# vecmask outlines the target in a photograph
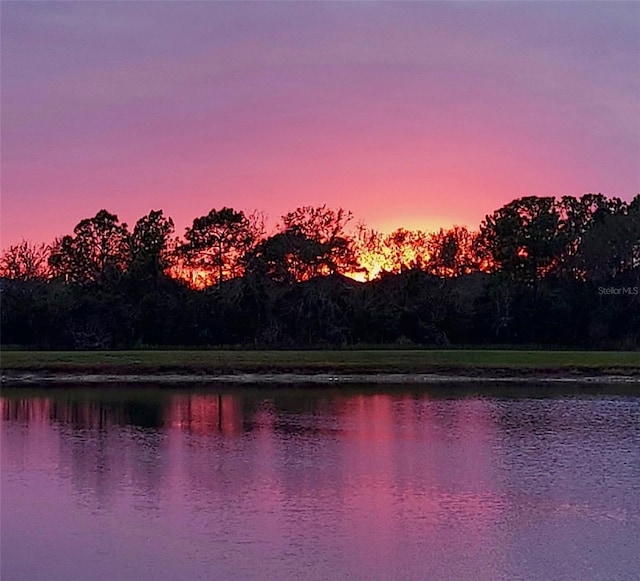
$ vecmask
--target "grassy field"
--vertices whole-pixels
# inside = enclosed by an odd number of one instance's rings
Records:
[[[130,351],[53,352],[49,351],[3,351],[0,355],[0,362],[3,372],[102,373],[115,374],[174,373],[205,374],[236,373],[390,373],[472,372],[491,375],[528,373],[541,374],[560,373],[564,374],[611,373],[640,376],[640,352],[530,351],[495,350],[355,350],[333,351],[235,351],[137,350]]]

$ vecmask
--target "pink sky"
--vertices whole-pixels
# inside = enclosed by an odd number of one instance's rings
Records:
[[[298,206],[327,204],[347,208],[370,226],[387,231],[400,226],[427,229],[463,223],[475,229],[485,214],[522,195],[578,195],[595,191],[629,200],[640,191],[640,3],[632,2],[356,2],[241,2],[2,2],[2,247],[26,238],[40,243],[71,231],[75,223],[105,207],[130,225],[151,209],[162,209],[175,220],[178,234],[196,217],[221,206],[265,210],[273,220]]]

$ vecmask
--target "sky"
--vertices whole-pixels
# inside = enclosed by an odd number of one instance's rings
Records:
[[[485,215],[522,195],[581,195],[591,191],[630,200],[640,189],[640,2],[480,2],[168,2],[13,2],[1,2],[1,247],[27,239],[41,243],[70,232],[78,222],[105,207],[130,225],[154,208],[174,218],[178,235],[197,217],[224,206],[267,212],[272,220],[299,206],[324,204],[347,209],[369,226],[387,232],[402,226],[430,231],[455,224],[476,228]]]

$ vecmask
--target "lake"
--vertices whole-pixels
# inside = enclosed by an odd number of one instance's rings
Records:
[[[616,393],[592,386],[587,394],[569,387],[487,390],[416,386],[360,387],[335,385],[330,388],[283,386],[173,389],[153,387],[4,388],[2,392],[1,571],[2,580],[291,580],[488,580],[639,579],[640,572],[640,402],[637,387]]]

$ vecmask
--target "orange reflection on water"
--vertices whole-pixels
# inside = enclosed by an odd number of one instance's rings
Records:
[[[166,412],[166,419],[165,424],[173,428],[177,428],[200,434],[219,433],[226,435],[237,435],[243,433],[243,413],[241,399],[231,395],[202,395],[186,394],[174,396]]]
[[[0,399],[2,410],[2,419],[17,421],[23,423],[48,421],[53,417],[52,408],[52,402],[50,398]]]

